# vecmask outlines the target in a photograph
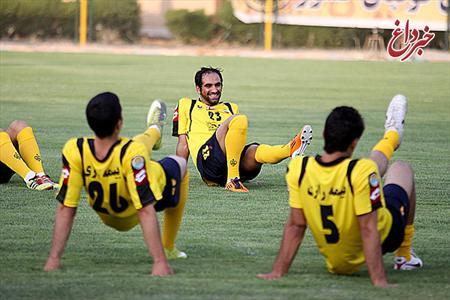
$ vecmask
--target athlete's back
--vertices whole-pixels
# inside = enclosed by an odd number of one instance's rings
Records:
[[[380,177],[375,163],[368,159],[352,160],[348,158],[339,159],[333,162],[325,163],[318,157],[302,157],[294,158],[289,165],[289,170],[286,176],[289,188],[290,207],[302,209],[321,253],[326,257],[327,265],[329,272],[349,274],[357,270],[364,262],[364,256],[358,221],[357,217],[378,209],[378,228],[382,241],[386,238],[392,222],[392,218],[385,205],[382,193]]]
[[[80,199],[81,188],[84,186],[88,195],[89,204],[106,224],[120,230],[127,230],[133,227],[138,223],[137,210],[150,203],[161,199],[166,180],[164,172],[159,163],[149,160],[146,148],[141,144],[122,137],[112,146],[104,159],[100,160],[95,157],[94,138],[84,138],[72,139],[67,142],[63,150],[64,175],[61,183],[62,188],[57,198],[63,204],[70,207],[77,207]]]

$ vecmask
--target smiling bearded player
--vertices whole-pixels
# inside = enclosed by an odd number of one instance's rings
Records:
[[[212,67],[202,67],[195,75],[196,90],[199,96],[197,100],[186,98],[180,99],[174,112],[173,125],[173,136],[178,137],[176,154],[187,159],[190,154],[203,180],[209,185],[220,185],[233,192],[249,192],[243,183],[256,177],[259,173],[263,164],[276,164],[291,156],[302,155],[312,140],[312,127],[306,124],[288,144],[274,146],[256,143],[246,144],[248,121],[246,116],[240,113],[236,103],[220,101],[223,85],[223,78],[220,70]]]

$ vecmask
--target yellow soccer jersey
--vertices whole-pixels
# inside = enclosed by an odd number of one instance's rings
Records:
[[[135,226],[139,221],[137,217],[137,210],[162,198],[162,193],[166,183],[166,177],[162,166],[158,163],[150,160],[145,146],[126,138],[120,138],[118,142],[112,146],[105,159],[101,161],[97,160],[94,155],[94,139],[90,138],[70,139],[64,147],[62,155],[63,167],[60,182],[61,188],[56,199],[67,207],[77,207],[80,201],[80,193],[83,185],[87,193],[89,203],[105,224],[120,230],[128,230]]]
[[[175,108],[173,120],[173,136],[178,136],[184,134],[187,136],[188,146],[191,156],[195,165],[197,154],[200,148],[213,134],[220,125],[233,114],[239,114],[238,106],[233,103],[221,102],[214,106],[209,106],[200,101],[187,98],[180,99],[176,108]]]
[[[328,269],[331,273],[349,274],[358,270],[365,260],[357,217],[377,210],[378,228],[382,242],[388,236],[392,223],[392,217],[385,204],[380,178],[376,164],[368,159],[361,159],[356,162],[352,171],[347,175],[351,158],[340,159],[330,163],[322,163],[319,156],[306,158],[307,162],[302,176],[303,157],[298,157],[291,160],[286,177],[289,191],[289,203],[292,208],[302,209],[308,225],[312,232],[321,253],[325,256]]]

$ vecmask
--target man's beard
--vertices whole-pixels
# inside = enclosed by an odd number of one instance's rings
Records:
[[[221,93],[220,92],[216,94],[218,95],[212,95],[212,97],[209,96],[211,95],[202,94],[202,97],[209,106],[213,106],[219,103],[221,97]]]

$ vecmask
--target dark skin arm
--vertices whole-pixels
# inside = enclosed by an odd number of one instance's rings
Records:
[[[265,274],[258,274],[257,277],[268,280],[275,280],[280,278],[287,273],[295,257],[303,239],[307,225],[302,209],[292,208],[290,214],[285,225],[283,235],[279,252],[272,267],[272,272]]]

